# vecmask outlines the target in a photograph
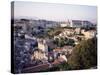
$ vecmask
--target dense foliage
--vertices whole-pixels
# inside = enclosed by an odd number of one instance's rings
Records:
[[[54,45],[55,43],[58,47],[62,47],[66,45],[74,46],[74,42],[75,43],[73,39],[63,38],[59,38],[61,39],[56,38],[54,41]]]
[[[76,46],[75,47],[73,51],[71,56],[69,57],[68,62],[68,63],[71,67],[71,69],[85,69],[92,68],[97,66],[97,39],[95,38],[87,40],[81,42],[81,43]]]

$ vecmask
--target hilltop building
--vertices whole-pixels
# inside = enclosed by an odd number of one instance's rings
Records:
[[[80,20],[70,20],[70,27],[92,27],[93,24],[89,21],[86,21],[82,20],[84,21]]]

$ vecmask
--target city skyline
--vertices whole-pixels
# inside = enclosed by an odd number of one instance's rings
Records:
[[[63,71],[75,70],[92,69],[96,69],[98,68],[97,63],[97,42],[98,36],[97,27],[97,23],[92,23],[97,20],[97,7],[95,6],[71,5],[66,4],[41,3],[33,2],[22,2],[20,1],[16,2],[16,1],[11,3],[11,8],[12,6],[11,13],[11,39],[14,39],[12,40],[11,41],[11,57],[11,72],[15,74],[24,73],[29,73],[44,72]]]
[[[60,21],[65,21],[69,19],[85,20],[87,20],[91,21],[95,23],[97,22],[97,8],[96,6],[92,6],[78,5],[61,4],[47,3],[43,3],[31,2],[27,2],[15,1],[14,4],[14,17],[17,18],[24,18],[22,17],[29,18],[34,18],[38,19],[36,18],[49,20]]]

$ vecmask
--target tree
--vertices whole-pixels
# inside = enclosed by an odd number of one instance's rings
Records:
[[[71,68],[69,64],[65,62],[62,63],[57,66],[58,68],[58,70],[62,71],[66,70],[70,70]]]
[[[62,32],[59,30],[57,31],[55,31],[54,35],[58,35]]]
[[[67,42],[66,45],[69,45],[74,46],[75,41],[72,39],[67,39],[69,40],[65,42]]]
[[[97,39],[95,38],[87,40],[81,42],[80,44],[76,45],[74,49],[73,50],[72,54],[71,55],[68,59],[68,63],[71,67],[71,69],[87,69],[92,67],[96,67],[97,65]]]
[[[59,47],[63,47],[65,45],[64,41],[65,42],[64,38],[60,38],[59,42],[58,46],[59,44]]]
[[[57,45],[59,44],[59,39],[57,38],[52,42]]]
[[[73,39],[63,38],[59,38],[61,39],[57,38],[52,42],[55,44],[59,47],[62,47],[66,45],[74,46],[75,41]]]

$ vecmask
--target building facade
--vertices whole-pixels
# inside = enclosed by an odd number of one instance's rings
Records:
[[[91,27],[93,25],[90,21],[80,20],[71,20],[70,23],[70,27]]]
[[[47,43],[45,39],[38,39],[38,49],[42,50],[44,52],[48,52],[48,47]]]

